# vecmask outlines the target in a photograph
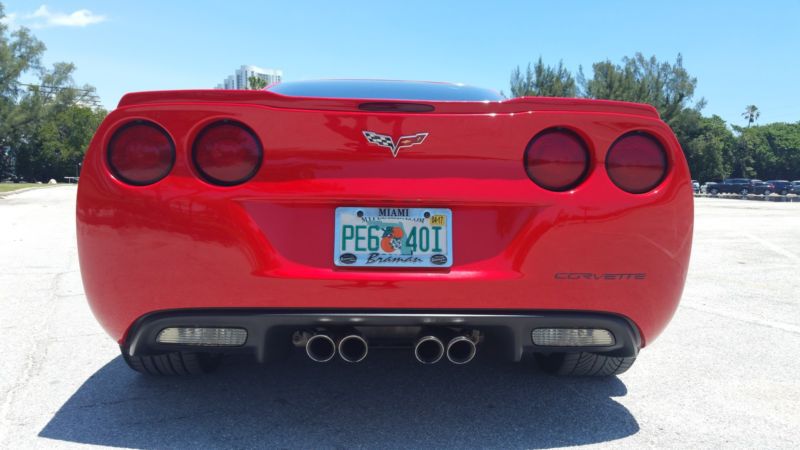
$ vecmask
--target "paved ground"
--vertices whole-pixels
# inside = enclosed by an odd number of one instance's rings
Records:
[[[530,366],[480,361],[463,368],[446,365],[422,367],[403,354],[370,355],[369,362],[359,365],[316,365],[300,357],[272,368],[237,364],[223,368],[217,375],[191,379],[152,379],[136,375],[125,367],[113,342],[98,328],[83,298],[76,256],[74,222],[74,186],[30,191],[0,200],[0,448],[65,447],[83,444],[128,447],[185,447],[196,446],[317,448],[340,447],[482,447],[525,448],[596,444],[603,447],[704,447],[799,448],[800,439],[800,205],[720,199],[698,199],[694,255],[682,305],[667,332],[646,351],[627,374],[606,380],[552,378]]]

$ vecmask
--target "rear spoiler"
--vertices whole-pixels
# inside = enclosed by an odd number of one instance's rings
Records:
[[[565,111],[614,113],[659,118],[657,110],[651,105],[618,101],[570,98],[542,97],[522,97],[499,101],[419,101],[380,99],[320,98],[287,96],[264,90],[178,90],[137,92],[124,95],[118,104],[118,108],[157,104],[194,103],[222,103],[252,105],[291,109],[341,111],[361,111],[363,103],[374,103],[404,105],[428,105],[434,109],[426,108],[425,112],[448,114],[493,114],[524,113],[534,111]]]

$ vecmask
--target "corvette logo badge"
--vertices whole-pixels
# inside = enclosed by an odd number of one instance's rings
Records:
[[[423,143],[429,133],[419,133],[412,135],[402,136],[395,142],[391,136],[379,134],[369,131],[363,131],[363,135],[369,143],[388,148],[391,150],[393,157],[396,157],[400,149],[409,147]]]

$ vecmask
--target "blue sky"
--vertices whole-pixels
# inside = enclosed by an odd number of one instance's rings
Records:
[[[572,70],[608,58],[615,62],[638,51],[671,61],[682,52],[685,66],[699,80],[697,95],[709,101],[704,113],[717,114],[732,123],[744,123],[740,115],[746,104],[755,104],[761,109],[760,123],[800,120],[800,2],[671,1],[667,2],[579,1],[521,2],[370,1],[270,2],[153,1],[113,2],[97,0],[75,0],[53,2],[2,0],[14,24],[32,27],[36,36],[48,46],[44,62],[72,61],[78,66],[76,81],[96,86],[102,102],[110,110],[126,91],[214,87],[243,63],[282,69],[286,80],[336,77],[414,79],[462,82],[507,91],[511,68],[542,57],[552,65],[560,59]]]

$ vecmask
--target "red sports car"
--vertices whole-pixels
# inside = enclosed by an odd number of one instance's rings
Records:
[[[133,369],[154,375],[195,374],[215,368],[223,354],[248,353],[263,363],[302,348],[313,361],[363,361],[371,348],[404,346],[418,362],[466,364],[481,352],[516,360],[533,356],[547,372],[574,375],[615,375],[629,369],[639,350],[653,341],[670,321],[683,290],[690,255],[694,201],[686,161],[674,135],[652,106],[611,101],[556,98],[503,98],[493,91],[450,83],[345,80],[280,83],[261,91],[208,90],[128,93],[99,128],[87,152],[78,193],[77,216],[79,253],[84,286],[93,311]]]

